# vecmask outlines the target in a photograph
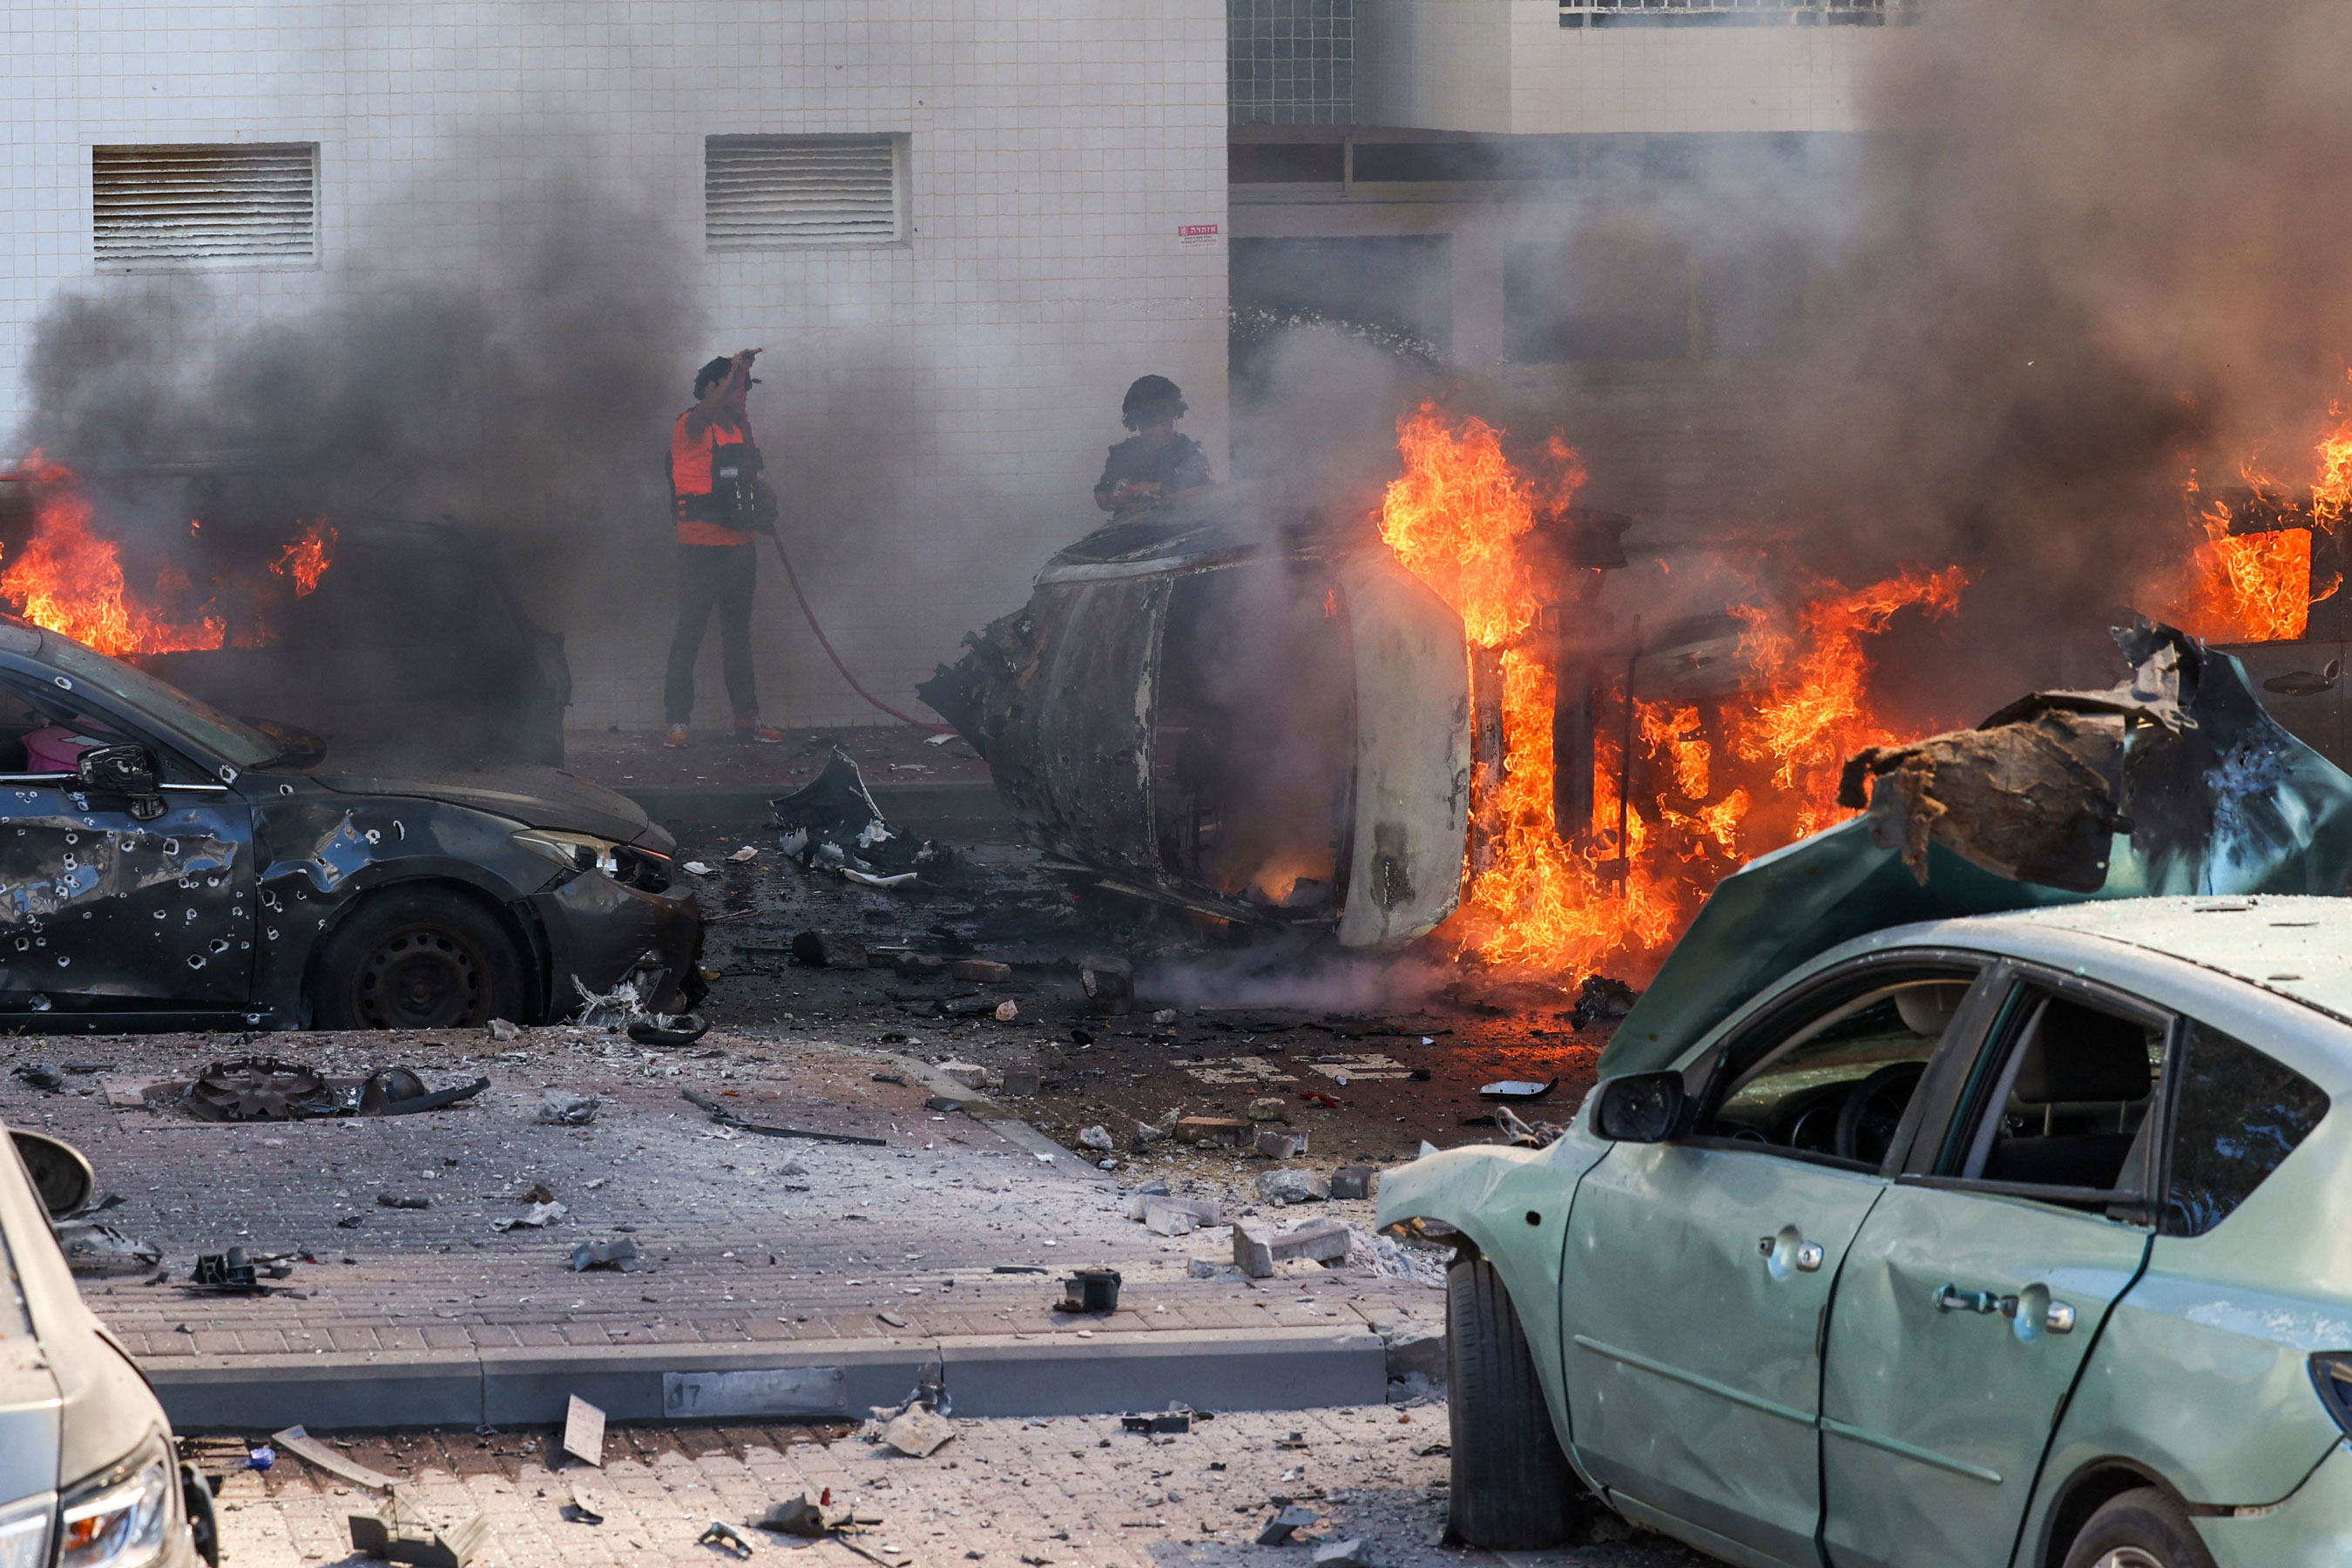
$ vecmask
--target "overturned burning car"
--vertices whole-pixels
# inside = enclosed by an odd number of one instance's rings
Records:
[[[0,1027],[40,1032],[222,1027],[430,1027],[544,1020],[570,1012],[583,991],[605,994],[628,983],[646,1011],[673,1011],[698,998],[701,920],[690,892],[670,890],[672,840],[631,801],[550,769],[513,764],[432,776],[338,771],[314,735],[233,719],[148,674],[53,632],[13,621],[0,624]]]

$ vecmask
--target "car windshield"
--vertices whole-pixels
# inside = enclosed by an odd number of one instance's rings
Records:
[[[281,748],[261,731],[129,665],[58,636],[44,636],[39,658],[73,679],[96,689],[164,730],[239,769],[258,767],[274,761]]]

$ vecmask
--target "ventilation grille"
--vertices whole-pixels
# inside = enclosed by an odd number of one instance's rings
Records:
[[[317,259],[316,145],[295,144],[194,144],[98,146],[93,148],[94,254],[99,265],[131,268],[312,263]]]
[[[895,136],[713,136],[706,139],[706,240],[709,251],[759,251],[807,246],[892,244],[902,238],[901,139]]]

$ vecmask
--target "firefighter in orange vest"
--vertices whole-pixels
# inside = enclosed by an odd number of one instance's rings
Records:
[[[756,348],[709,362],[695,380],[695,404],[677,417],[671,434],[667,463],[679,556],[677,621],[667,667],[664,746],[684,748],[694,701],[694,671],[706,626],[714,607],[719,616],[723,678],[732,710],[734,736],[740,742],[780,743],[785,734],[759,721],[750,628],[757,567],[756,533],[772,531],[776,511],[772,490],[759,478],[761,463],[745,408]]]

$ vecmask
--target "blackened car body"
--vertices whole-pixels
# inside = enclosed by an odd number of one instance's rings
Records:
[[[673,841],[630,800],[551,769],[525,765],[433,773],[333,767],[312,737],[233,719],[152,676],[48,630],[0,624],[0,1027],[51,1032],[208,1027],[433,1027],[550,1019],[629,980],[652,1010],[673,1011],[699,998],[700,918],[690,893],[669,890]]]

